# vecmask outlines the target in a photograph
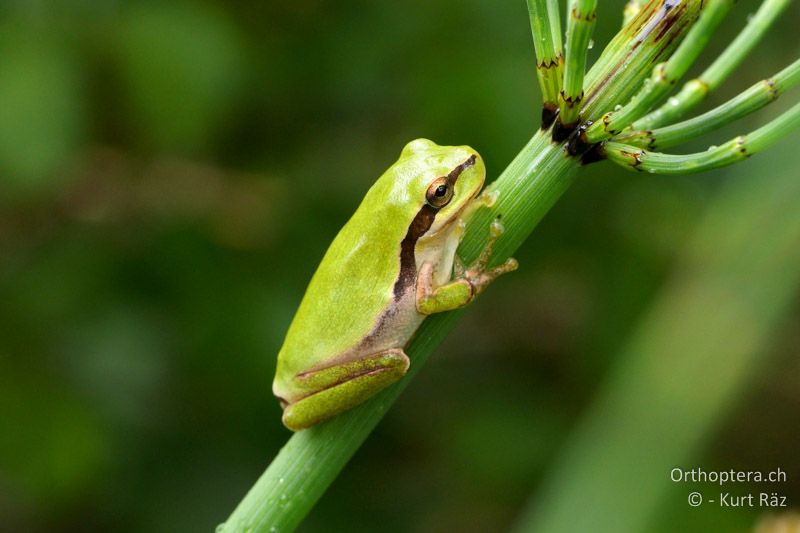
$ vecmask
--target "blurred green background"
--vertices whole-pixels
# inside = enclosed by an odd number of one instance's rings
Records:
[[[223,521],[289,435],[270,389],[277,351],[307,282],[328,244],[370,185],[411,138],[426,136],[442,144],[470,144],[483,154],[492,180],[536,130],[540,105],[525,3],[445,0],[395,3],[299,1],[242,2],[6,1],[0,5],[0,529],[10,531],[207,531]],[[596,409],[599,391],[641,318],[668,281],[705,210],[731,182],[798,178],[796,137],[737,167],[679,179],[635,174],[606,163],[588,166],[518,254],[522,268],[482,296],[312,512],[302,531],[496,531],[510,528],[541,493],[553,494],[553,472],[584,414]],[[793,291],[748,378],[736,380],[719,413],[703,419],[704,437],[686,468],[786,470],[790,481],[780,489],[796,504],[800,497],[800,303]],[[670,488],[655,509],[649,528],[660,531],[746,531],[760,514],[758,509],[694,510],[685,504],[685,487],[671,487],[666,469],[654,482]],[[795,4],[709,105],[718,104],[796,58],[799,9]],[[758,126],[797,100],[793,92],[770,108],[688,147],[696,151]],[[705,65],[739,30],[758,2],[742,0],[700,61]],[[619,27],[623,1],[601,2],[592,60]],[[643,431],[610,418],[604,427],[626,442],[625,431]],[[597,495],[577,487],[576,513]],[[697,383],[697,395],[719,375],[710,367]],[[752,277],[753,290],[773,280]],[[597,482],[613,493],[614,477]],[[660,371],[671,376],[668,356]]]

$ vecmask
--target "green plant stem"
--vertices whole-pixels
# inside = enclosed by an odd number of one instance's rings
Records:
[[[771,25],[788,6],[792,0],[765,0],[755,14],[750,18],[744,29],[701,75],[685,84],[680,91],[665,104],[632,124],[632,130],[646,130],[672,123],[704,100],[707,94],[718,88],[721,83],[729,77],[764,35]]]
[[[724,126],[761,108],[774,101],[783,93],[800,82],[800,58],[793,63],[773,76],[757,83],[727,102],[703,114],[670,126],[650,130],[627,132],[615,137],[613,141],[655,150],[659,150],[681,144]]]
[[[582,121],[595,121],[617,105],[629,101],[642,85],[642,80],[650,74],[653,65],[667,59],[694,23],[701,9],[702,0],[681,0],[670,2],[647,2],[639,13],[608,44],[585,77],[585,93],[581,114]]]
[[[655,66],[651,78],[645,81],[642,87],[629,103],[614,111],[607,112],[603,117],[588,128],[585,134],[588,142],[595,143],[607,139],[620,132],[638,118],[642,116],[663,99],[671,90],[674,84],[682,77],[695,61],[707,44],[716,29],[730,10],[734,0],[710,0],[704,8],[698,20],[674,53],[668,60]]]
[[[596,8],[597,0],[572,0],[568,16],[563,88],[559,96],[560,113],[559,120],[563,126],[574,127],[578,121],[583,95],[583,84],[586,66],[588,47],[596,19]]]
[[[563,74],[563,59],[560,16],[558,0],[528,0],[527,2],[532,34],[537,60],[537,75],[543,99],[542,128],[547,128],[552,123],[557,109]]]
[[[412,363],[409,372],[400,382],[388,388],[360,406],[316,427],[294,434],[223,525],[217,529],[221,532],[288,532],[296,527],[330,484],[456,322],[459,312],[451,312],[430,317],[422,325],[414,339],[406,348]],[[476,257],[485,242],[490,221],[501,214],[506,231],[495,246],[494,260],[500,263],[514,252],[572,182],[577,161],[567,156],[562,147],[551,142],[548,131],[539,131],[488,190],[499,193],[497,201],[493,207],[478,210],[469,222],[460,250],[461,256],[468,262]]]
[[[630,145],[613,142],[606,142],[601,150],[608,159],[627,169],[662,174],[680,174],[695,173],[722,167],[736,162],[762,151],[790,134],[800,126],[800,102],[774,120],[745,136],[739,136],[718,147],[711,147],[707,151],[692,154],[678,155],[650,152]]]

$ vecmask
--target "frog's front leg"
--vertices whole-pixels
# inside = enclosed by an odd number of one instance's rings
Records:
[[[503,264],[489,270],[485,269],[491,257],[493,246],[497,239],[504,231],[502,224],[497,218],[491,223],[489,239],[477,260],[466,269],[457,255],[455,258],[454,279],[446,284],[437,287],[433,287],[433,265],[426,263],[422,265],[418,274],[416,291],[417,301],[417,310],[422,314],[426,315],[456,309],[467,305],[495,279],[503,274],[517,269],[518,265],[517,261],[512,258],[507,259]]]
[[[390,349],[378,353],[315,370],[308,371],[295,375],[294,382],[312,393],[285,407],[282,419],[284,424],[294,431],[305,429],[357,405],[388,385],[400,379],[406,372],[409,366],[409,359],[401,349]]]

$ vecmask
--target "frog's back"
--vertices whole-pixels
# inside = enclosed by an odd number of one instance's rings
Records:
[[[279,354],[275,388],[290,396],[292,378],[298,373],[356,348],[373,330],[381,316],[395,302],[394,286],[400,272],[400,250],[410,222],[418,209],[418,205],[410,200],[410,193],[403,183],[413,173],[422,171],[423,166],[406,163],[399,176],[396,166],[404,162],[402,158],[372,186],[354,214],[336,236],[311,280]]]

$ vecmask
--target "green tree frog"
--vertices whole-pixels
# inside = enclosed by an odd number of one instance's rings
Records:
[[[480,194],[486,171],[480,155],[469,147],[440,146],[423,138],[407,143],[398,160],[373,185],[354,214],[336,236],[312,278],[279,353],[273,391],[283,407],[283,424],[297,432],[354,407],[404,375],[411,364],[403,349],[427,315],[465,306],[499,275],[517,268],[517,262],[512,258],[496,268],[487,269],[492,245],[503,229],[498,219],[492,223],[486,247],[474,264],[465,269],[456,254],[469,212],[481,205],[492,205],[494,197]]]

